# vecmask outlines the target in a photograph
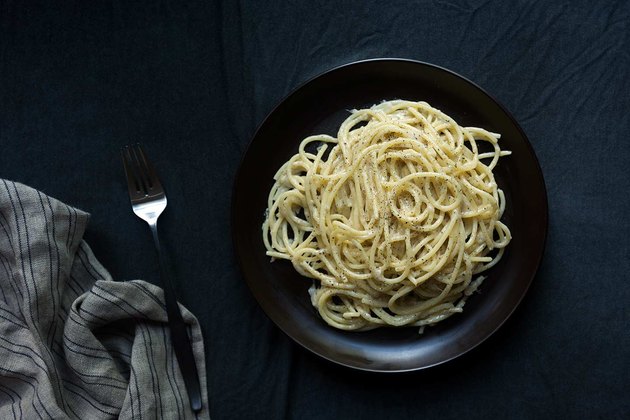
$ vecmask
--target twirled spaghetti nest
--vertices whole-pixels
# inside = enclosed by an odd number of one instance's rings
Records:
[[[467,298],[484,278],[476,275],[497,263],[511,238],[509,229],[500,221],[504,208],[504,195],[497,186],[492,172],[500,157],[510,153],[499,149],[498,135],[477,127],[461,127],[453,119],[426,103],[396,100],[382,103],[371,108],[354,111],[342,124],[336,138],[325,135],[312,136],[303,140],[297,153],[277,171],[268,202],[268,211],[263,226],[263,238],[269,257],[289,260],[300,274],[315,279],[317,284],[310,289],[312,303],[326,322],[334,327],[346,330],[364,330],[382,326],[422,326],[435,323],[461,311]],[[487,142],[492,150],[483,154],[479,151],[477,142]]]

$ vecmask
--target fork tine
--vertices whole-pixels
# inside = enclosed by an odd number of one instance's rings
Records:
[[[157,193],[163,190],[156,171],[148,159],[147,159],[141,144],[137,143],[135,146],[135,151],[139,166],[141,172],[145,175],[146,184],[148,190],[156,190]]]
[[[129,150],[133,168],[140,188],[140,192],[147,196],[149,193],[149,183],[147,179],[147,175],[145,171],[140,162],[140,158],[138,157],[138,153],[135,145],[129,146]]]
[[[141,192],[141,186],[135,170],[134,165],[133,158],[130,151],[130,147],[128,145],[121,148],[121,155],[123,163],[128,185],[129,194],[133,197],[138,196]]]

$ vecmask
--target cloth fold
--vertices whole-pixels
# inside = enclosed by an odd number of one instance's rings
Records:
[[[196,414],[191,411],[183,380],[171,344],[162,289],[142,280],[114,281],[82,238],[90,215],[22,184],[0,179],[0,419],[114,419],[209,419],[203,341],[199,324],[194,315],[180,305],[191,339],[202,388],[203,410]]]

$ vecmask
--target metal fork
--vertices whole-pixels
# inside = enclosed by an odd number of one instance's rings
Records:
[[[137,216],[149,224],[157,252],[160,266],[160,276],[164,290],[171,339],[188,394],[192,410],[197,413],[201,408],[202,404],[199,378],[186,325],[183,320],[161,250],[157,227],[157,220],[167,205],[167,198],[156,173],[153,167],[147,158],[140,144],[122,147],[121,153],[128,184],[129,193],[133,211]]]

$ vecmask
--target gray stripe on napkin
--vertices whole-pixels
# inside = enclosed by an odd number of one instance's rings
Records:
[[[183,380],[171,344],[162,289],[141,280],[115,282],[94,256],[86,242],[81,240],[89,218],[87,213],[77,210],[24,185],[0,179],[0,419],[112,419],[169,419],[188,418],[209,419],[203,342],[198,321],[190,312],[181,306],[184,320],[188,324],[202,388],[203,410],[197,415],[191,411]]]

